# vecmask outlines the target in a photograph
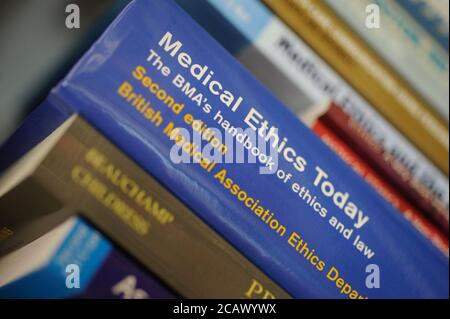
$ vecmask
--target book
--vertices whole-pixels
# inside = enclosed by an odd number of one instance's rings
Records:
[[[365,157],[360,156],[358,150],[359,145],[347,144],[345,139],[340,134],[341,130],[334,130],[334,119],[341,117],[345,118],[345,114],[336,105],[327,103],[324,107],[324,114],[310,118],[307,121],[314,132],[337,154],[355,170],[371,186],[400,212],[420,231],[439,248],[442,252],[448,256],[449,252],[448,241],[448,236],[444,235],[441,230],[427,220],[425,214],[417,209],[410,201],[401,194],[395,186],[391,184],[367,161]]]
[[[339,73],[371,103],[382,114],[443,171],[448,176],[449,137],[448,124],[437,115],[426,102],[397,75],[391,71],[383,61],[345,24],[323,2],[308,0],[289,0],[283,1],[263,0],[273,10],[301,37],[329,63]]]
[[[448,208],[444,207],[430,192],[412,177],[399,161],[385,152],[382,147],[376,143],[370,135],[335,105],[332,102],[329,108],[320,118],[320,121],[335,132],[344,142],[348,146],[362,157],[364,161],[374,169],[406,199],[418,209],[424,212],[429,218],[434,223],[448,236],[449,213]]]
[[[209,0],[202,1],[177,0],[179,4],[217,40],[226,48],[295,113],[302,118],[310,112],[311,107],[330,99],[335,100],[340,107],[363,128],[390,154],[401,162],[415,179],[430,190],[447,208],[449,201],[448,178],[413,145],[388,122],[322,59],[262,3],[256,0],[238,1]]]
[[[449,119],[449,59],[448,52],[444,49],[395,1],[377,0],[352,1],[326,0],[325,3],[356,33],[396,72],[408,82],[420,95],[424,97],[431,107],[448,123]],[[380,16],[380,23],[379,28],[368,28],[365,22],[367,18],[366,8],[370,5],[376,5]]]
[[[157,279],[129,258],[106,238],[82,218],[73,217],[63,223],[29,244],[0,259],[0,296],[7,299],[56,298],[126,299],[169,299],[177,297]]]
[[[21,153],[71,114],[78,113],[121,150],[177,197],[206,223],[291,296],[298,298],[367,298],[448,297],[448,258],[422,235],[281,103],[275,98],[173,1],[139,0],[131,2],[67,76],[51,93],[46,101],[23,125],[0,150],[0,158],[4,163]],[[376,268],[381,269],[381,284],[378,288]],[[113,234],[104,232],[114,240]],[[45,129],[41,128],[45,118]]]
[[[449,45],[449,2],[445,0],[398,0],[399,4],[403,6],[405,10],[409,12],[444,48],[448,51]]]
[[[24,156],[2,175],[0,182],[2,189],[0,200],[0,211],[9,212],[14,210],[14,214],[1,214],[0,227],[10,229],[11,235],[0,242],[0,253],[14,250],[34,239],[26,233],[38,220],[41,224],[40,231],[45,234],[44,226],[50,229],[57,223],[52,211],[40,207],[54,206],[61,212],[59,205],[66,207],[66,218],[77,211],[99,230],[164,282],[180,296],[188,298],[248,298],[261,299],[290,297],[284,291],[203,222],[190,210],[129,159],[80,117],[73,115],[44,140]],[[42,226],[42,217],[48,223]]]

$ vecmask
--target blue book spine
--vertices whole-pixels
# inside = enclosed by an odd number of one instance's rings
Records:
[[[434,7],[425,0],[398,0],[398,3],[403,6],[404,9],[420,23],[423,27],[425,29],[448,51],[449,47],[449,29],[448,12],[449,8],[448,1],[441,1],[442,5],[442,12],[440,7]]]
[[[109,299],[145,299],[149,298],[162,299],[175,298],[173,294],[155,278],[143,270],[119,250],[107,239],[90,225],[80,218],[76,218],[75,222],[55,252],[44,266],[0,288],[0,297],[5,298],[36,299],[49,298],[53,299],[70,298]]]
[[[80,114],[200,216],[207,223],[275,281],[296,298],[409,298],[448,298],[448,259],[420,234],[342,161],[182,10],[172,0],[137,0],[128,6],[60,84],[52,92],[44,105],[45,110],[34,114],[17,133],[17,137],[30,135],[34,142],[45,136],[35,127],[46,111],[50,116],[45,125],[56,127],[64,117],[76,112]],[[26,150],[14,136],[0,151],[3,166],[12,160],[10,151],[17,155]]]

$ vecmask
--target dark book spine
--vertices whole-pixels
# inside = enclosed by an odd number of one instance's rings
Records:
[[[270,279],[201,220],[188,208],[84,121],[78,118],[71,128],[60,140],[30,178],[23,183],[31,180],[74,211],[78,211],[98,229],[181,296],[188,298],[291,298],[288,294]],[[28,189],[28,194],[32,194],[33,190]],[[11,209],[21,206],[14,204]],[[17,213],[27,214],[25,210]]]
[[[76,298],[91,299],[102,299],[106,298],[111,299],[171,299],[177,297],[171,292],[156,278],[148,273],[117,249],[112,249],[101,266],[91,280],[87,288]]]
[[[327,112],[320,117],[320,121],[332,130],[366,161],[372,167],[378,171],[380,175],[396,189],[410,202],[416,206],[419,210],[424,212],[431,221],[436,225],[448,236],[449,230],[449,214],[448,209],[441,204],[428,189],[413,178],[409,172],[395,157],[388,153],[366,132],[354,121],[336,105],[332,104]]]

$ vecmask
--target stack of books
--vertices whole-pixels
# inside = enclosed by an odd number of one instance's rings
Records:
[[[132,0],[96,42],[0,149],[0,296],[4,298],[234,298],[261,299],[288,298],[448,298],[449,167],[448,98],[448,16],[433,25],[414,1],[292,0]],[[422,3],[435,9],[435,0]],[[446,14],[436,8],[437,16]]]

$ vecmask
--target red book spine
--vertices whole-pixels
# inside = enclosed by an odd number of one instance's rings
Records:
[[[404,198],[388,183],[358,155],[330,129],[319,119],[312,127],[313,131],[339,156],[348,164],[361,176],[382,196],[396,208],[427,238],[444,253],[448,256],[449,251],[448,238],[424,217],[423,214],[416,209]]]
[[[400,194],[421,211],[425,213],[428,218],[448,236],[449,232],[449,211],[429,190],[413,177],[400,161],[384,150],[382,146],[375,142],[372,137],[336,105],[331,104],[327,112],[320,117],[320,121],[323,123],[337,135],[353,150],[362,158],[400,193]]]

